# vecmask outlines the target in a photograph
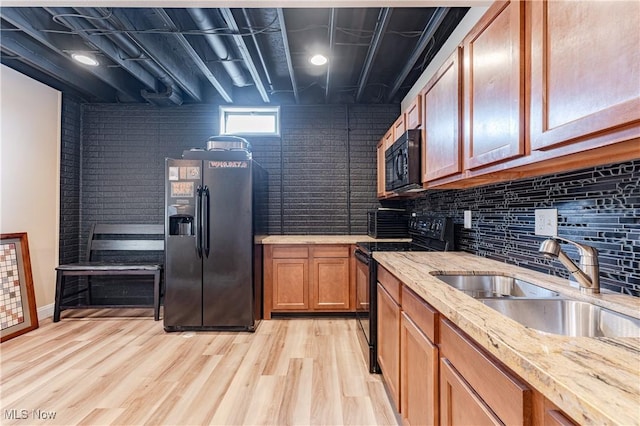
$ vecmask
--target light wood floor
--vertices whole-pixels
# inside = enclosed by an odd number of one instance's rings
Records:
[[[66,311],[61,322],[42,321],[40,329],[1,344],[1,403],[0,424],[39,425],[107,424],[128,425],[198,425],[202,424],[247,425],[365,425],[398,424],[379,375],[370,375],[365,366],[355,332],[357,324],[354,319],[328,318],[276,319],[262,322],[255,333],[206,332],[164,333],[161,322],[153,322],[149,310]],[[41,419],[47,413],[56,415],[53,419]]]

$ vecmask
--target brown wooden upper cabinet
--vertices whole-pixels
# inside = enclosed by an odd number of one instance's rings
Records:
[[[391,146],[395,140],[394,136],[394,132],[395,124],[387,131],[383,138],[384,142],[384,148],[385,150]]]
[[[468,170],[525,155],[524,130],[525,95],[524,90],[524,20],[525,2],[515,1],[502,1],[494,3],[480,21],[463,41],[464,111],[464,169]]]
[[[391,143],[389,146],[403,134],[406,130],[405,116],[402,112],[400,116],[394,123],[393,126],[393,135]]]
[[[422,93],[423,101],[424,148],[422,154],[423,182],[430,181],[462,172],[461,149],[461,74],[460,70],[462,50],[458,47],[427,85]]]
[[[422,96],[418,95],[407,108],[405,112],[405,122],[407,130],[416,129],[420,128],[422,124]]]
[[[377,145],[377,198],[386,198],[392,195],[393,193],[386,191],[385,187],[386,181],[386,175],[385,152],[393,143],[395,141],[394,134],[395,123],[393,124]]]
[[[529,2],[531,35],[531,97],[530,130],[531,146],[535,151],[551,148],[568,141],[575,142],[588,139],[595,139],[602,145],[640,136],[640,32],[639,28],[640,2],[635,1],[615,2],[581,2],[562,0]]]
[[[384,138],[378,142],[377,147],[377,197],[382,198],[386,196],[385,185],[385,143]]]

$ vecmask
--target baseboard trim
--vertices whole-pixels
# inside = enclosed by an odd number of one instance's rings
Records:
[[[54,303],[53,303],[37,308],[37,315],[39,320],[52,317],[53,316],[54,308]]]

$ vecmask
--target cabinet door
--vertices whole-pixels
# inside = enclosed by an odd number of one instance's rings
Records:
[[[400,392],[399,386],[400,374],[400,307],[378,282],[377,289],[377,311],[378,332],[377,336],[378,344],[378,361],[382,374],[387,385],[396,409],[400,410],[399,400]]]
[[[460,56],[462,51],[458,48],[448,59],[433,80],[428,84],[423,96],[423,120],[425,131],[425,137],[423,155],[423,182],[429,181],[462,172],[461,155],[461,133],[460,129],[461,105]]]
[[[309,273],[308,267],[309,263],[308,259],[278,259],[272,261],[273,268],[272,271],[272,310],[302,310],[309,309],[308,279]]]
[[[385,154],[384,144],[384,140],[381,140],[377,146],[377,196],[382,198],[385,194],[385,159],[384,152]]]
[[[356,261],[355,278],[355,287],[356,285],[355,293],[356,297],[355,301],[356,305],[355,308],[357,312],[369,312],[370,299],[369,276],[369,266],[360,261]]]
[[[343,258],[313,258],[312,263],[312,278],[311,282],[312,300],[312,308],[318,310],[348,310],[350,307],[349,275],[350,266],[349,257]]]
[[[640,136],[640,35],[639,29],[640,1],[577,1],[556,0],[530,2],[531,12],[531,149],[545,149],[567,141],[600,137],[603,132],[610,133],[606,139],[616,141],[610,136],[617,131],[623,132],[626,124],[636,122],[631,134],[625,133],[626,139]]]
[[[408,107],[405,113],[406,129],[408,130],[412,129],[416,129],[420,127],[422,123],[422,96],[418,95]]]
[[[532,392],[528,385],[480,347],[467,335],[446,319],[441,318],[440,327],[440,356],[447,359],[463,379],[465,384],[473,390],[473,394],[487,406],[491,408],[491,412],[505,424],[530,424],[532,412]],[[445,399],[451,396],[444,394]]]
[[[410,318],[403,311],[401,321],[401,357],[400,361],[401,409],[403,423],[410,425],[437,425],[439,420],[438,371],[438,349],[422,332]]]
[[[453,367],[449,361],[445,358],[441,358],[440,367],[440,415],[441,425],[451,426],[460,425],[474,425],[478,426],[487,425],[502,425],[503,423],[499,420]]]
[[[399,118],[396,121],[393,126],[393,142],[399,138],[406,130],[406,126],[404,114],[401,114]]]
[[[394,126],[392,126],[383,137],[384,145],[384,150],[385,150],[391,146],[394,142],[395,141],[394,136]]]
[[[463,45],[464,57],[464,117],[465,169],[471,169],[524,155],[524,48],[524,14],[525,2],[515,1],[495,2],[465,40]]]

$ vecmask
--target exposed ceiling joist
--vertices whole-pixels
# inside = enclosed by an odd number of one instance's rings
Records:
[[[148,71],[165,86],[164,93],[170,90],[173,95],[171,103],[177,105],[182,103],[182,95],[179,88],[176,86],[175,77],[169,75],[159,63],[150,54],[145,45],[134,38],[130,32],[126,32],[127,27],[115,16],[113,11],[101,8],[75,8],[77,13],[88,18],[95,28],[105,30],[105,36],[110,39],[123,50],[129,60],[135,60]],[[147,97],[159,92],[160,87],[144,96],[147,91],[143,92],[143,96]],[[129,31],[136,29],[132,27],[128,27]]]
[[[360,76],[358,82],[358,86],[356,96],[356,102],[360,102],[370,75],[372,67],[378,52],[380,44],[389,22],[393,11],[389,8],[382,8],[379,13],[374,32]]]
[[[108,19],[115,27],[125,31],[130,40],[136,44],[143,54],[149,58],[160,69],[157,71],[160,75],[160,70],[166,73],[166,77],[160,76],[161,81],[167,86],[172,85],[165,80],[171,80],[184,91],[184,93],[196,101],[202,101],[203,97],[201,85],[198,77],[191,68],[185,66],[178,56],[174,55],[167,48],[166,43],[162,43],[160,39],[154,35],[138,31],[138,28],[143,28],[145,27],[135,21],[135,15],[129,16],[130,9],[118,9],[112,11],[111,15]]]
[[[198,8],[188,8],[187,12],[200,30],[203,37],[206,42],[218,58],[222,66],[229,75],[235,86],[242,87],[249,85],[241,64],[235,59],[231,49],[228,46],[224,36],[216,34],[217,25],[206,10]]]
[[[254,29],[254,25],[251,18],[247,12],[247,9],[243,8],[242,12],[245,19],[253,41],[257,54],[260,60],[269,89],[273,91],[274,90],[272,81],[269,70],[265,61],[264,56],[262,52],[263,51],[257,38],[256,33]]]
[[[279,23],[285,51],[288,70],[290,75],[294,96],[296,104],[299,103],[299,95],[293,66],[286,27],[284,12],[282,8],[277,8],[277,12],[278,18]]]
[[[22,62],[55,79],[60,81],[65,85],[70,87],[82,94],[93,96],[104,102],[113,102],[114,100],[111,89],[103,85],[104,83],[93,81],[93,77],[89,74],[85,73],[80,69],[76,70],[69,70],[67,59],[57,54],[43,55],[41,47],[31,38],[25,34],[13,31],[7,31],[2,34],[3,63],[14,60]],[[13,58],[7,58],[6,52],[10,53]]]
[[[427,66],[467,13],[467,9],[411,8],[365,8],[289,9],[262,7],[248,9],[212,7],[206,4],[199,7],[156,8],[68,6],[11,8],[0,2],[3,32],[0,36],[1,61],[40,81],[93,102],[103,100],[105,87],[109,92],[107,102],[145,102],[165,106],[199,103],[275,104],[382,103],[397,103],[420,77],[420,70]],[[32,53],[29,62],[13,55],[2,43],[2,36],[11,32],[18,33],[31,42]],[[75,89],[66,82],[66,74],[79,74],[95,85],[95,93]],[[94,53],[101,63],[95,67],[84,66],[71,59],[71,53],[82,51]],[[66,68],[58,77],[41,70],[50,68],[51,57]],[[321,66],[313,66],[308,59],[316,54],[328,56],[329,62]],[[40,57],[47,58],[42,64],[35,63]]]
[[[148,89],[154,91],[158,90],[156,78],[152,75],[137,62],[128,60],[124,52],[107,38],[103,36],[90,35],[91,31],[97,29],[83,19],[73,15],[77,15],[75,10],[68,8],[45,8],[58,22],[62,23],[73,31],[90,45],[94,47],[133,76]]]
[[[30,20],[23,14],[24,10],[8,8],[2,8],[2,18],[16,27],[23,31],[35,40],[52,50],[66,59],[70,61],[70,55],[57,45],[54,41],[51,33],[43,32],[34,27]],[[132,100],[136,100],[140,99],[139,88],[121,74],[112,72],[103,67],[84,67],[83,69],[92,74],[118,91]],[[37,46],[34,46],[34,51],[36,51]],[[66,68],[70,68],[67,63]]]
[[[233,102],[231,87],[225,84],[213,75],[213,74],[202,59],[188,41],[185,36],[181,34],[173,21],[169,16],[164,9],[158,9],[153,9],[156,14],[163,22],[173,34],[173,35],[187,54],[209,82],[210,82],[226,102],[230,103]]]
[[[334,56],[334,42],[336,27],[337,13],[337,9],[332,8],[330,13],[329,30],[329,60],[327,66],[326,78],[325,91],[325,102],[329,102],[330,98],[331,88],[331,78],[332,64],[335,59]]]
[[[392,100],[424,51],[429,42],[442,23],[450,9],[446,7],[439,7],[433,14],[424,29],[410,57],[397,77],[387,95],[387,99],[388,101]]]
[[[222,8],[220,11],[224,20],[226,21],[227,25],[233,33],[233,39],[248,70],[263,101],[266,103],[270,102],[270,99],[260,75],[251,55],[243,38],[240,34],[240,30],[230,9],[228,8]]]

